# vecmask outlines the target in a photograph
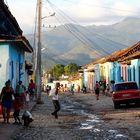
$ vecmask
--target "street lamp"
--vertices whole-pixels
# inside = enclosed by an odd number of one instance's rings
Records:
[[[55,16],[55,12],[49,15],[50,16],[45,16],[40,19],[42,19],[49,18],[47,17]]]

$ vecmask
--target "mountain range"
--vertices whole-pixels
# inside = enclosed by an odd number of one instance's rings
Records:
[[[117,23],[111,25],[107,25],[95,26],[97,25],[84,26],[73,24],[67,24],[59,26],[48,31],[43,30],[42,37],[42,63],[44,68],[48,68],[52,67],[55,63],[60,63],[65,65],[72,62],[77,64],[79,65],[83,65],[101,57],[108,55],[115,51],[132,45],[140,40],[140,18],[129,17]],[[33,39],[33,35],[26,35],[26,36],[31,43],[32,45]]]

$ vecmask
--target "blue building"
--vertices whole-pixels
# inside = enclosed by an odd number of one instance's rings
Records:
[[[12,83],[12,86],[15,88],[18,81],[21,80],[22,80],[25,85],[27,81],[26,81],[28,74],[27,76],[27,71],[25,68],[26,65],[25,60],[25,52],[27,52],[31,53],[33,50],[30,44],[27,39],[23,36],[22,35],[22,31],[19,26],[16,20],[11,13],[6,5],[3,0],[1,0],[0,3],[0,91],[4,85],[6,80],[10,79]]]

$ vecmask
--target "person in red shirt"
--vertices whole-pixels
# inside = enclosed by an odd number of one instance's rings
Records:
[[[33,101],[35,93],[35,84],[31,78],[28,89],[30,94],[30,98],[32,102]]]

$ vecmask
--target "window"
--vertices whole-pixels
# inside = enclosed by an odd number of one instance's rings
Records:
[[[115,87],[115,91],[127,90],[134,89],[138,89],[138,87],[136,83],[122,83],[120,84],[116,84]]]

